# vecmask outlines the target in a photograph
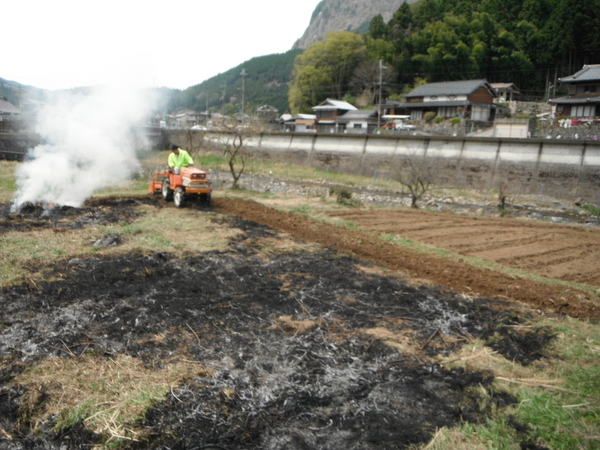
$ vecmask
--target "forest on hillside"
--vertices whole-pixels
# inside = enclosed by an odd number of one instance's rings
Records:
[[[254,58],[228,71],[173,95],[167,108],[171,111],[184,109],[218,111],[230,115],[241,110],[241,99],[244,94],[246,113],[265,103],[275,107],[281,112],[311,112],[311,107],[327,98],[344,98],[352,102],[359,96],[375,98],[375,91],[381,82],[386,97],[398,98],[419,83],[486,78],[490,82],[508,82],[516,84],[526,100],[540,101],[559,93],[558,78],[573,74],[585,64],[600,64],[600,0],[421,0],[413,4],[403,3],[387,23],[380,15],[373,18],[366,33],[344,31],[330,32],[324,39],[309,46],[304,52],[297,50]],[[381,60],[386,70],[378,68]]]
[[[373,91],[380,77],[379,61],[384,60],[386,69],[383,73],[386,95],[398,97],[418,83],[486,78],[489,82],[508,82],[517,84],[526,100],[539,101],[556,92],[558,78],[574,73],[584,65],[600,62],[600,0],[422,0],[411,5],[403,3],[387,24],[379,14],[371,20],[369,31],[360,37],[348,32],[331,32],[323,40],[312,45],[296,59],[289,95],[290,105],[294,112],[306,111],[326,97],[351,98],[368,90]]]
[[[196,111],[216,111],[226,114],[233,114],[240,111],[242,96],[244,94],[245,111],[249,112],[265,104],[275,107],[282,113],[288,109],[288,86],[295,59],[303,50],[291,50],[285,53],[262,56],[253,58],[225,72],[196,85],[190,87],[173,97],[169,104],[169,110],[188,109]],[[247,74],[243,78],[242,71]]]

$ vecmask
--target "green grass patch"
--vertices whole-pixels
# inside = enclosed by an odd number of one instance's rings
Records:
[[[495,382],[496,389],[507,391],[517,399],[517,404],[502,410],[495,410],[486,424],[477,425],[463,424],[457,428],[443,431],[428,448],[432,449],[453,448],[466,448],[470,445],[480,445],[488,449],[504,448],[509,449],[518,448],[523,441],[553,449],[600,449],[600,369],[597,361],[600,356],[600,324],[581,321],[567,317],[548,318],[542,317],[528,322],[527,327],[548,327],[557,336],[543,352],[548,356],[526,367],[495,354],[478,340],[466,345],[457,354],[440,358],[444,364],[463,367],[472,370],[483,370],[492,372],[497,378]]]
[[[538,392],[528,389],[523,389],[519,396],[521,401],[517,411],[516,416],[521,422],[527,424],[531,428],[530,436],[539,436],[551,449],[596,449],[600,447],[600,436],[594,434],[598,432],[598,419],[600,410],[598,406],[590,406],[589,402],[582,401],[573,395],[557,394],[549,392]]]
[[[0,201],[5,202],[10,201],[13,197],[17,189],[16,182],[15,170],[19,163],[12,161],[6,161],[2,160],[0,163]]]
[[[590,212],[591,214],[596,216],[600,216],[600,208],[591,204],[586,204],[582,206],[582,210],[583,209]]]

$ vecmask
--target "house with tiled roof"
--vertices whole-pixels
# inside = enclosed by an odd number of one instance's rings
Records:
[[[557,81],[567,86],[567,94],[561,97],[550,99],[549,102],[553,106],[554,112],[556,117],[575,117],[579,118],[600,116],[600,65],[584,65],[582,69],[572,75],[561,78]]]
[[[360,110],[350,110],[340,116],[338,116],[336,122],[338,131],[342,132],[358,134],[371,133],[377,129],[378,123],[378,109]]]
[[[6,97],[2,97],[1,99],[0,97],[0,115],[5,116],[12,115],[16,115],[20,114],[20,110],[10,102],[8,100]]]
[[[345,131],[345,124],[341,123],[339,127],[338,125],[337,119],[349,111],[355,111],[358,109],[349,103],[341,100],[327,99],[320,104],[312,108],[316,116],[315,127],[318,132],[341,132]]]
[[[281,117],[284,125],[284,131],[307,132],[315,132],[316,115],[310,114],[298,114],[294,116],[288,114]]]
[[[506,102],[517,101],[521,97],[521,93],[517,86],[513,83],[490,83],[491,87],[496,91],[497,97],[496,101],[502,101]]]
[[[14,125],[19,122],[17,120],[20,115],[20,109],[14,105],[3,96],[0,100],[0,131],[7,131],[14,127]]]
[[[256,115],[258,120],[267,123],[276,123],[279,118],[279,113],[278,109],[272,106],[268,105],[262,105],[256,109]]]
[[[403,106],[413,120],[420,120],[427,112],[432,111],[438,116],[451,118],[457,116],[475,121],[493,121],[498,111],[509,111],[505,107],[493,103],[498,94],[485,79],[475,80],[455,81],[431,83],[424,84],[418,87],[405,96],[405,102]]]

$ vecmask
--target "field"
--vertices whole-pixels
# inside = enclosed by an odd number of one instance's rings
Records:
[[[591,449],[600,447],[599,406],[600,300],[599,255],[600,229],[513,218],[478,217],[406,208],[342,205],[333,197],[303,197],[218,188],[211,208],[193,204],[183,210],[143,192],[144,178],[100,192],[79,208],[31,206],[18,212],[9,209],[15,163],[0,163],[0,256],[4,262],[0,275],[0,448],[174,448],[431,449],[462,448]]]
[[[469,217],[431,212],[404,210],[387,211],[361,210],[334,212],[333,217],[354,223],[361,229],[383,234],[398,235],[436,247],[498,263],[512,268],[530,271],[546,277],[600,286],[600,249],[597,245],[600,240],[600,228],[573,226],[533,221],[521,221],[499,218]]]

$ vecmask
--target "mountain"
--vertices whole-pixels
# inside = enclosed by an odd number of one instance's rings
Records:
[[[0,98],[6,98],[9,102],[18,107],[21,103],[21,97],[29,87],[20,85],[20,84],[14,81],[3,79],[5,78],[0,78]]]
[[[288,85],[292,72],[294,60],[303,50],[291,50],[285,53],[255,57],[223,73],[217,75],[199,84],[188,88],[181,92],[181,102],[178,106],[196,111],[213,110],[234,106],[239,109],[243,94],[245,98],[245,111],[248,112],[260,106],[267,104],[277,108],[282,115],[288,108]],[[245,76],[241,76],[244,70]]]
[[[305,49],[311,44],[322,39],[327,32],[341,30],[361,32],[368,31],[369,24],[372,18],[379,14],[381,14],[386,24],[404,1],[405,0],[322,0],[317,6],[313,13],[308,27],[301,38],[295,43],[293,48]],[[408,3],[413,3],[418,0],[407,0]]]

